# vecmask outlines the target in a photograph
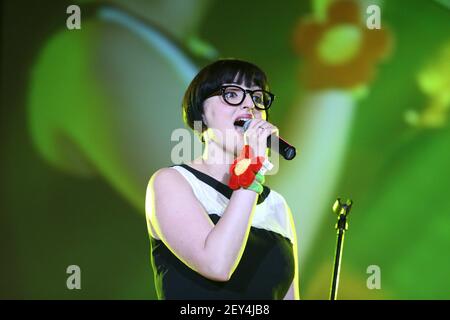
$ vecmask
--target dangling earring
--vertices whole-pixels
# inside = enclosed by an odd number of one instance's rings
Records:
[[[205,134],[207,139],[207,135],[208,127],[205,122],[203,115],[202,117],[202,126],[201,131],[202,129],[201,134],[201,141],[204,143],[206,141],[205,136]]]
[[[209,141],[211,137],[210,137],[209,133],[209,129],[207,126],[204,131],[202,133],[202,141],[204,142]]]
[[[202,143],[205,143],[205,136],[206,130],[204,130],[204,131],[200,133],[200,139]]]

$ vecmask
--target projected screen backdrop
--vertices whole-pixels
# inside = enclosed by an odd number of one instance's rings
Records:
[[[335,247],[335,217],[330,209],[337,196],[354,200],[345,243],[338,299],[449,299],[450,191],[450,7],[448,1],[358,1],[354,0],[218,1],[199,0],[185,1],[45,1],[2,1],[2,18],[1,215],[1,298],[38,299],[156,299],[144,207],[145,191],[150,176],[159,168],[171,165],[171,151],[178,141],[171,136],[176,128],[184,128],[181,115],[181,99],[188,84],[199,69],[218,58],[233,57],[251,61],[266,71],[275,100],[269,119],[280,128],[280,134],[299,149],[294,161],[280,161],[279,174],[267,178],[268,185],[284,195],[293,212],[299,241],[300,291],[302,299],[328,299]],[[79,267],[81,289],[68,289],[71,266]],[[191,133],[193,145],[201,142]]]

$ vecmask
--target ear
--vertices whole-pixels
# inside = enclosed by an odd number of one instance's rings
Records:
[[[205,126],[208,127],[208,122],[207,124],[206,118],[204,114],[202,114],[202,121]]]

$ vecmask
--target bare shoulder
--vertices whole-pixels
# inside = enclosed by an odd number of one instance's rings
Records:
[[[194,193],[193,187],[183,174],[173,167],[166,167],[158,170],[153,174],[147,188],[147,194],[152,196],[152,202],[159,207],[158,213],[163,213],[181,207],[185,208],[190,206],[198,209],[199,204],[200,204]]]
[[[166,204],[173,203],[174,194],[179,198],[193,200],[193,191],[189,184],[182,174],[172,167],[165,167],[156,171],[151,177],[147,187],[146,203],[153,205],[148,207],[147,213],[154,213],[153,206],[157,202]]]
[[[173,186],[186,184],[184,177],[175,169],[170,167],[166,167],[158,170],[153,174],[150,180],[150,184],[155,188],[162,188],[173,187]]]
[[[163,233],[167,235],[180,218],[188,212],[198,212],[200,206],[189,183],[182,174],[172,167],[166,167],[158,170],[152,175],[148,184],[146,194],[145,209],[149,231],[154,238],[159,239]]]
[[[166,194],[168,193],[172,195],[176,194],[178,196],[181,194],[193,196],[194,194],[191,184],[188,181],[185,176],[176,169],[172,167],[166,167],[158,170],[153,174],[151,178],[149,183],[148,188],[152,188],[155,193],[161,195],[162,193]]]

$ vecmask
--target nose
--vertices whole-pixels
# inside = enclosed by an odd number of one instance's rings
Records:
[[[253,101],[250,93],[247,92],[246,91],[244,100],[241,105],[242,108],[255,108],[255,105]]]

